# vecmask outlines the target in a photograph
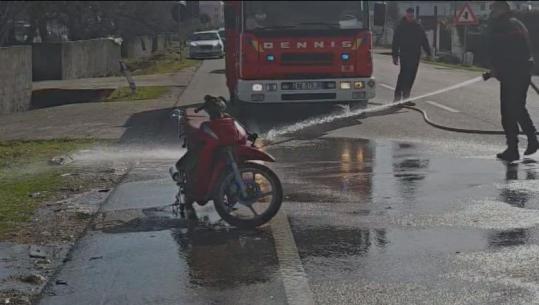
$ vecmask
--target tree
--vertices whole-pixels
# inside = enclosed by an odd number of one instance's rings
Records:
[[[30,25],[30,29],[27,42],[32,42],[36,32],[44,42],[48,41],[52,38],[48,30],[51,25],[67,28],[69,40],[78,40],[105,37],[113,35],[128,38],[143,35],[150,35],[177,30],[177,25],[170,13],[174,5],[174,1],[30,1],[24,2],[27,6],[25,10]],[[8,2],[0,2],[0,6],[6,6],[5,3],[12,3]]]
[[[0,1],[0,46],[3,46],[9,43],[10,34],[13,34],[16,21],[24,12],[28,4],[27,2],[15,1]]]
[[[174,20],[171,13],[176,3],[175,1],[24,1],[0,1],[0,44],[4,44],[7,40],[14,27],[14,21],[21,16],[30,25],[27,35],[27,43],[33,42],[36,35],[44,42],[51,41],[58,38],[55,32],[66,32],[69,40],[80,40],[111,36],[119,36],[126,39],[144,35],[153,35],[166,32],[177,32],[181,25]],[[199,22],[197,17],[195,23]]]
[[[200,14],[200,22],[205,25],[209,23],[210,23],[211,19],[207,14]]]

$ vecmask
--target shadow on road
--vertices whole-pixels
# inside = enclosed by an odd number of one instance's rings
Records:
[[[224,74],[226,73],[225,69],[216,69],[218,70],[214,70],[209,73],[216,74]]]
[[[121,144],[161,145],[181,145],[178,136],[177,121],[170,116],[174,108],[163,108],[165,109],[160,109],[141,112],[133,114],[127,121],[123,127],[126,127],[126,130],[120,139]]]
[[[37,109],[71,104],[84,103],[103,102],[115,89],[80,89],[76,90],[54,89],[47,89],[45,90],[37,90],[32,92],[31,103],[31,109]]]

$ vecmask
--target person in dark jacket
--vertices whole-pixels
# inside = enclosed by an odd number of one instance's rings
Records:
[[[394,96],[396,101],[409,98],[413,84],[415,80],[421,55],[421,49],[422,47],[429,57],[431,56],[431,50],[424,30],[420,24],[415,21],[413,8],[406,9],[406,14],[396,28],[393,38],[392,49],[393,61],[395,65],[399,64],[400,57],[400,70]],[[409,105],[414,105],[410,101]]]
[[[531,79],[531,75],[533,64],[533,58],[531,54],[529,35],[525,25],[513,16],[509,4],[505,1],[496,1],[491,6],[491,12],[489,25],[487,33],[488,49],[491,67],[491,75],[495,77],[500,81],[501,109],[501,121],[505,134],[508,147],[504,152],[497,154],[498,158],[510,162],[520,159],[518,144],[519,125],[527,136],[528,144],[525,155],[534,154],[539,148],[539,144],[536,134],[536,129],[526,108],[527,93]]]

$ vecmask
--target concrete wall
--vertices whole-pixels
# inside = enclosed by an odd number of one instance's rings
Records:
[[[81,41],[67,42],[62,44],[62,79],[71,79],[106,76],[120,71],[121,47],[109,39],[94,39]]]
[[[32,52],[30,46],[14,46],[16,47],[0,48],[0,114],[5,114],[15,112],[28,110],[30,106],[32,91]]]
[[[48,80],[75,79],[80,78],[99,77],[113,74],[120,71],[119,61],[121,60],[121,47],[109,39],[94,39],[92,40],[86,40],[67,42],[34,44],[32,52],[33,62],[33,81]]]
[[[168,46],[168,40],[166,34],[160,34],[153,37],[152,51],[155,52],[161,52],[165,50]]]
[[[34,81],[45,80],[57,80],[62,79],[62,44],[60,43],[55,44],[49,43],[32,44],[32,67],[33,79]]]
[[[152,52],[152,46],[153,42],[151,37],[147,36],[142,36],[122,41],[122,50],[121,54],[123,58],[133,59],[151,56]]]

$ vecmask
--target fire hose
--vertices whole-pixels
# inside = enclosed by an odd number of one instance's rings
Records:
[[[430,119],[426,111],[416,107],[410,106],[404,106],[402,107],[421,113],[425,122],[430,125],[436,128],[449,131],[462,133],[475,134],[505,135],[505,132],[500,130],[486,130],[472,129],[452,127],[443,125],[435,122]],[[530,80],[530,85],[539,96],[539,88]],[[492,75],[488,72],[483,74],[483,78],[486,82]],[[522,132],[519,134],[523,134]],[[539,132],[536,133],[539,134]]]

